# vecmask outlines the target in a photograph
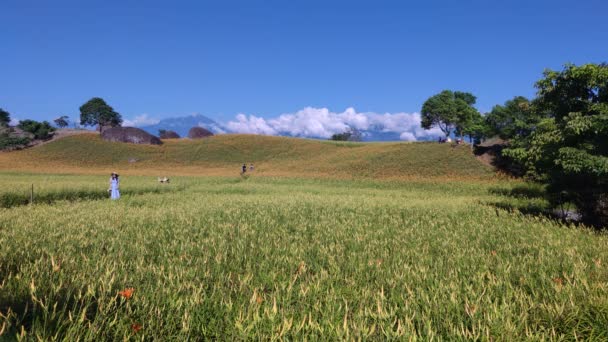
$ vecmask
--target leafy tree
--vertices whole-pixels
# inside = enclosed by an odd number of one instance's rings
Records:
[[[83,126],[93,126],[97,125],[100,132],[101,132],[103,127],[109,126],[113,127],[122,125],[122,116],[117,112],[102,99],[95,96],[80,107],[80,121]]]
[[[21,129],[26,132],[32,133],[36,139],[46,139],[52,136],[52,134],[55,130],[55,128],[51,126],[49,122],[46,121],[40,122],[33,120],[23,120],[19,122],[17,127]]]
[[[67,122],[68,116],[63,115],[65,116],[60,116],[60,117],[54,120],[55,125],[59,127],[59,128],[63,128],[68,126],[68,120]]]
[[[357,142],[362,141],[362,135],[360,131],[355,129],[351,129],[342,133],[333,134],[330,139],[330,140],[337,141],[355,141]]]
[[[421,125],[425,130],[437,126],[446,136],[450,136],[453,131],[462,136],[471,124],[479,114],[473,106],[476,101],[476,97],[470,93],[455,91],[445,90],[440,93],[433,96],[426,100],[421,111]]]
[[[485,119],[480,113],[476,111],[476,112],[469,120],[462,130],[463,134],[468,136],[472,144],[479,144],[485,139],[492,135],[492,131]]]
[[[9,125],[11,118],[10,120],[10,116],[9,112],[6,111],[1,108],[0,109],[0,126],[5,126],[5,127]]]
[[[518,137],[528,136],[534,129],[542,117],[534,107],[530,100],[522,96],[517,96],[512,99],[505,102],[504,105],[495,105],[492,110],[486,117],[486,122],[491,129],[493,134],[498,136],[502,139],[509,140]]]
[[[555,202],[570,201],[576,205],[586,222],[597,225],[608,225],[608,64],[588,64],[580,66],[569,64],[560,72],[550,70],[544,71],[544,78],[537,82],[538,98],[534,102],[537,112],[547,114],[547,118],[541,119],[529,136],[514,138],[514,146],[505,150],[504,154],[516,160],[526,167],[528,177],[548,183],[548,190]]]

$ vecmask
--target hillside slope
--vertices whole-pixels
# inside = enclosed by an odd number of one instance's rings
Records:
[[[254,135],[219,135],[201,140],[188,140],[166,141],[160,146],[147,146],[107,142],[95,135],[85,134],[66,137],[33,149],[0,154],[0,170],[11,171],[97,173],[114,170],[129,174],[170,175],[236,175],[243,163],[254,163],[256,168],[255,174],[271,176],[294,176],[356,178],[410,178],[414,177],[485,178],[493,174],[491,169],[477,161],[468,147],[433,143],[349,143]]]

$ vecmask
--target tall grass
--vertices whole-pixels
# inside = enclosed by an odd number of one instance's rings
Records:
[[[501,200],[497,186],[510,189],[513,185],[476,183],[340,181],[237,177],[233,178],[183,178],[175,180],[184,190],[155,193],[126,194],[120,201],[86,200],[0,209],[0,329],[6,338],[84,340],[309,339],[449,339],[518,340],[527,339],[608,339],[608,235],[482,204]],[[45,176],[49,187],[80,186],[98,178],[84,177]],[[122,186],[145,187],[153,178],[124,176]],[[30,177],[4,174],[3,185],[27,183]]]
[[[0,193],[0,207],[5,208],[21,205],[32,204],[49,204],[59,201],[72,201],[102,199],[109,198],[107,176],[90,176],[56,175],[51,176],[36,174],[27,174],[7,173],[5,177],[9,177],[10,182],[5,182]],[[167,191],[178,191],[184,189],[184,183],[171,186],[156,183],[153,178],[138,177],[133,179],[121,188],[122,195],[133,195],[147,193],[159,193]]]

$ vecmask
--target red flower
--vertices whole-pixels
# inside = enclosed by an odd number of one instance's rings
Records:
[[[134,288],[130,287],[132,288],[127,288],[122,291],[119,291],[118,294],[126,299],[130,299],[132,296],[134,292]]]

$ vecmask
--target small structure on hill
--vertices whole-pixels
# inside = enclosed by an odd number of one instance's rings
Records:
[[[159,135],[160,139],[179,139],[180,137],[180,136],[177,132],[170,130],[159,129]]]
[[[196,126],[197,127],[193,127],[189,130],[188,137],[191,139],[199,139],[209,137],[214,135],[212,132],[202,127]]]
[[[133,127],[112,127],[103,130],[101,134],[102,138],[107,141],[130,143],[139,144],[146,144],[159,145],[163,143],[159,138],[148,133],[141,129]]]

